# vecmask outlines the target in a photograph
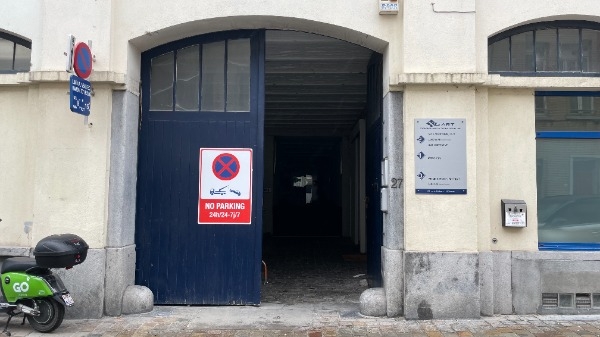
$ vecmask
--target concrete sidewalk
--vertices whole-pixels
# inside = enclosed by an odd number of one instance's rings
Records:
[[[561,336],[569,337],[580,336],[600,336],[600,315],[580,316],[503,315],[478,319],[415,321],[408,321],[401,318],[382,318],[364,317],[359,314],[357,305],[325,306],[310,304],[287,305],[279,304],[264,304],[259,307],[183,307],[162,306],[156,308],[150,313],[117,317],[106,317],[94,320],[65,320],[62,326],[50,335],[36,332],[27,324],[20,326],[22,319],[17,318],[12,321],[9,329],[13,336],[59,336],[63,337],[86,336],[94,337],[107,336],[245,336],[249,337],[268,336],[303,336],[312,337],[335,336],[416,336],[431,337],[454,336],[462,337],[475,336],[534,336],[538,337]],[[2,317],[0,324],[4,325],[6,318]]]

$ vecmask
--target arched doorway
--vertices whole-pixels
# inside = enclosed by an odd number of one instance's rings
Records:
[[[365,168],[365,158],[381,158],[381,104],[368,103],[369,92],[372,100],[381,100],[381,67],[372,67],[373,59],[381,60],[374,51],[339,40],[302,32],[257,30],[211,34],[185,39],[149,50],[142,55],[142,106],[137,196],[136,235],[137,252],[136,283],[147,286],[154,292],[156,304],[260,304],[263,237],[318,237],[349,242],[353,252],[365,266],[366,233],[380,233],[381,219],[367,215],[379,212],[376,196],[379,163]],[[199,148],[249,148],[253,150],[252,221],[250,225],[198,224]],[[377,212],[365,214],[364,201],[368,195],[372,199],[368,206]],[[245,74],[248,78],[247,96],[242,95]],[[378,280],[380,268],[375,266],[371,279]],[[244,41],[247,41],[247,59],[242,58]],[[374,150],[365,145],[369,131],[370,144],[376,144]],[[380,248],[369,243],[369,249],[378,253]],[[375,264],[380,263],[379,254],[372,254]],[[362,291],[356,279],[356,298]],[[340,258],[348,251],[334,251]],[[366,76],[371,71],[379,72],[379,76]],[[235,101],[240,96],[248,105]]]

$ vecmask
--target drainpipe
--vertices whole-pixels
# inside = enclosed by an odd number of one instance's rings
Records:
[[[366,145],[366,123],[365,119],[359,119],[359,170],[360,174],[359,189],[359,198],[360,202],[359,213],[359,229],[360,253],[366,253],[366,203],[366,178],[365,174],[366,170],[366,161],[365,157]]]

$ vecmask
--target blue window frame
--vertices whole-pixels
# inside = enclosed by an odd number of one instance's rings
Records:
[[[489,38],[488,43],[488,69],[490,73],[513,76],[600,76],[600,24],[587,21],[551,21],[524,25],[498,34]]]
[[[538,233],[540,250],[600,250],[600,92],[571,92],[563,91],[543,92],[536,92],[537,181],[538,189]]]
[[[0,73],[9,73],[26,72],[30,70],[31,52],[31,42],[21,38],[2,32],[0,32]]]

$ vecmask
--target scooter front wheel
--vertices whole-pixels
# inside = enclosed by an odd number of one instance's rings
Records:
[[[37,305],[40,315],[38,316],[27,315],[27,318],[31,326],[36,330],[40,332],[51,332],[58,328],[62,323],[65,313],[65,307],[52,298],[47,297],[45,298],[32,299]]]

